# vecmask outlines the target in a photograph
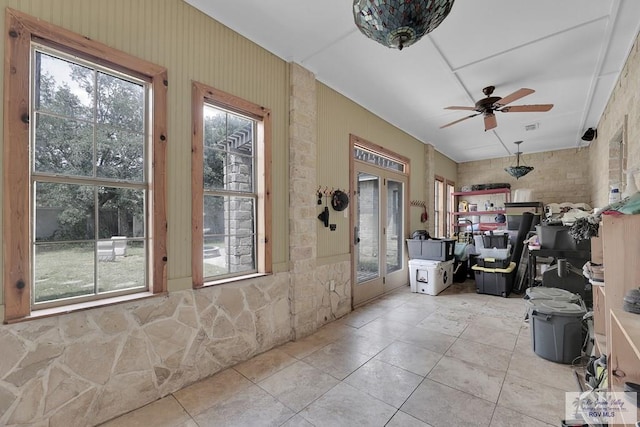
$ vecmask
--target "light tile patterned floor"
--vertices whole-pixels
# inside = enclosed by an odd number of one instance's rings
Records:
[[[322,328],[310,337],[286,344],[203,380],[158,401],[106,423],[107,427],[154,426],[181,427],[214,426],[314,426],[318,427],[363,426],[431,426],[435,427],[476,426],[559,426],[563,415],[564,391],[579,391],[572,367],[547,361],[532,353],[529,327],[524,320],[524,304],[520,296],[513,295],[509,298],[476,294],[473,280],[460,284],[455,284],[436,297],[412,293],[405,287],[385,296]]]

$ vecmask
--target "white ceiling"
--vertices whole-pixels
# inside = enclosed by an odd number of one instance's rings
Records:
[[[640,0],[456,0],[450,14],[439,27],[415,44],[400,51],[385,47],[367,38],[354,26],[351,0],[185,0],[191,5],[285,60],[298,63],[314,73],[317,79],[423,142],[433,144],[438,151],[459,162],[507,156],[515,152],[514,140],[524,140],[521,149],[524,153],[579,147],[588,144],[580,139],[587,128],[596,126],[640,27]],[[484,97],[482,89],[490,84],[496,87],[494,95],[503,97],[523,87],[534,89],[535,93],[516,101],[512,105],[553,103],[555,108],[545,113],[497,113],[498,127],[485,133],[481,115],[444,129],[439,126],[466,116],[472,112],[444,110],[449,105],[473,106],[475,101]],[[525,125],[538,124],[538,130],[525,131]]]

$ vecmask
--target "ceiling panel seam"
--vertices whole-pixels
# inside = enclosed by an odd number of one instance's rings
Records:
[[[456,73],[459,71],[482,62],[492,59],[517,50],[549,39],[575,30],[609,18],[609,16],[601,16],[601,17],[593,19],[566,29],[550,34],[513,47],[505,50],[468,63],[452,69],[452,72]]]
[[[609,19],[605,32],[605,41],[601,45],[596,64],[595,72],[591,81],[587,95],[587,101],[584,108],[580,122],[580,126],[577,131],[576,138],[578,148],[580,148],[582,144],[581,135],[585,127],[588,114],[592,106],[595,93],[595,89],[598,83],[600,74],[602,71],[604,63],[604,59],[611,43],[613,35],[613,30],[619,17],[620,5],[621,0],[615,0],[612,4],[611,10],[609,16],[614,18]]]

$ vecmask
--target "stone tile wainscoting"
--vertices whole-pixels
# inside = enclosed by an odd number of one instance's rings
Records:
[[[235,285],[174,292],[166,296],[9,325],[0,326],[0,425],[66,425],[70,426],[95,425],[167,395],[187,385],[292,339],[289,294],[289,274],[279,274],[254,280],[247,285]]]

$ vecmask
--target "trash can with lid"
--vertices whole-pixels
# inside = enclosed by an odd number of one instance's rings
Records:
[[[572,293],[566,290],[558,288],[539,286],[535,287],[527,288],[525,297],[525,300],[544,300],[567,301],[580,305],[581,301],[581,298],[579,294]]]
[[[538,299],[527,300],[533,351],[539,356],[545,359],[559,363],[570,364],[581,355],[582,347],[587,333],[583,327],[583,318],[586,313],[584,306],[566,301]]]

